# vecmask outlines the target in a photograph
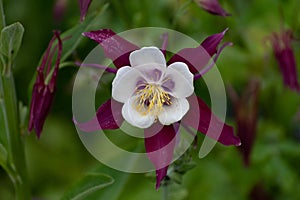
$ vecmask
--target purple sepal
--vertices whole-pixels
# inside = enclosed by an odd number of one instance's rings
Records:
[[[207,64],[213,55],[214,56],[218,51],[218,47],[228,29],[225,29],[223,32],[216,34],[210,36],[205,39],[198,47],[194,48],[187,48],[183,49],[178,52],[168,61],[168,65],[169,65],[175,62],[183,62],[187,64],[189,68],[189,69],[192,73],[196,74],[202,70]]]
[[[91,3],[91,0],[78,0],[80,11],[80,21],[82,22],[84,20],[87,13],[89,7]]]
[[[117,35],[116,34],[116,33],[109,29],[102,29],[100,30],[87,32],[83,33],[83,35],[95,41],[101,45],[104,50],[105,56],[111,59],[116,67],[120,68],[124,66],[130,66],[129,57],[130,53],[135,50],[139,49],[139,47],[133,44],[121,37]]]
[[[284,84],[291,89],[299,92],[300,88],[298,80],[296,60],[294,54],[291,43],[293,38],[292,33],[292,32],[288,30],[289,31],[284,31],[281,33],[273,33],[271,40],[273,48],[274,53],[282,75]]]
[[[109,99],[109,100],[102,104],[98,109],[96,113],[96,116],[94,117],[90,120],[86,122],[81,123],[77,122],[75,118],[73,118],[73,120],[77,127],[81,130],[85,132],[92,132],[97,130],[114,129],[118,129],[121,125],[124,120],[121,113],[122,107],[124,105],[112,99]]]
[[[173,154],[176,142],[176,134],[180,125],[177,123],[173,124],[175,125],[163,126],[157,123],[144,131],[145,137],[145,148],[149,159],[153,164],[156,170],[156,190],[160,187],[161,182],[167,174],[168,167],[171,163],[173,158]]]
[[[212,113],[210,109],[203,100],[193,94],[192,96],[188,98],[189,104],[192,109],[189,109],[188,113],[183,117],[182,122],[185,125],[187,125],[193,128],[224,145],[233,145],[237,146],[241,145],[241,141],[238,137],[234,135],[233,127],[226,124],[220,120]]]

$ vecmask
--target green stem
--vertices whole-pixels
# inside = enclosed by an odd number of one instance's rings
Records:
[[[8,168],[7,172],[9,175],[14,185],[16,194],[16,199],[21,200],[29,200],[30,196],[28,180],[26,164],[24,148],[24,143],[21,133],[20,135],[19,122],[16,94],[14,80],[11,72],[9,76],[0,75],[0,80],[2,88],[1,89],[3,100],[3,106],[5,117],[5,124],[7,137],[8,151]]]
[[[24,142],[20,130],[19,115],[14,80],[13,75],[9,70],[9,73],[5,70],[5,73],[0,72],[0,105],[1,113],[3,117],[4,130],[2,130],[1,134],[5,134],[3,138],[6,146],[7,154],[7,160],[3,167],[5,169],[12,181],[14,186],[17,200],[30,200],[30,196],[26,163],[25,154]],[[2,0],[0,0],[0,31],[6,26],[5,17]],[[11,65],[12,61],[10,59],[6,63],[1,54],[0,65],[0,69],[5,69],[11,70]]]
[[[168,184],[165,184],[162,189],[163,189],[162,192],[162,196],[163,194],[162,199],[164,200],[168,200]]]

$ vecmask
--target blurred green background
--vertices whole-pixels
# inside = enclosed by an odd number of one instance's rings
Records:
[[[218,144],[209,155],[202,159],[197,158],[198,149],[194,150],[192,154],[197,166],[184,176],[182,184],[169,189],[173,199],[231,200],[252,199],[300,199],[300,119],[296,117],[300,102],[299,94],[283,86],[281,75],[270,45],[266,38],[273,32],[279,32],[282,26],[293,30],[296,39],[293,46],[298,65],[300,61],[300,27],[299,0],[250,0],[246,1],[236,0],[220,0],[221,5],[233,16],[225,18],[211,15],[200,8],[194,1],[186,0],[128,0],[124,1],[93,0],[88,15],[102,7],[105,3],[109,3],[109,7],[93,26],[93,29],[110,28],[117,32],[139,27],[164,27],[182,32],[200,42],[209,35],[220,32],[229,26],[229,30],[223,41],[232,41],[235,46],[226,48],[219,58],[217,64],[226,85],[231,84],[239,93],[243,92],[249,79],[254,77],[260,81],[257,136],[254,144],[249,168],[244,166],[242,156],[236,147],[226,147]],[[162,195],[161,189],[156,192],[154,180],[143,174],[129,174],[113,170],[103,165],[90,155],[80,141],[72,121],[72,89],[74,78],[78,69],[74,67],[67,67],[60,70],[55,99],[51,112],[45,123],[43,133],[39,141],[33,133],[26,138],[26,153],[33,199],[59,199],[63,193],[89,171],[97,171],[112,176],[115,181],[112,185],[91,195],[86,199],[160,199]],[[79,23],[79,9],[77,0],[67,0],[66,10],[60,21],[56,21],[53,16],[54,0],[4,0],[7,24],[19,21],[24,25],[25,33],[20,51],[14,68],[18,99],[28,105],[28,87],[40,59],[52,35],[52,29],[59,29],[64,31]],[[13,199],[13,186],[4,170],[0,168],[0,199]],[[68,60],[83,59],[96,44],[84,37],[79,46]],[[226,122],[235,126],[233,106],[228,98],[228,110]],[[101,101],[110,97],[101,95]],[[200,90],[201,84],[197,84],[196,89]],[[115,133],[117,138],[123,135]],[[204,93],[203,98],[209,101]],[[111,89],[107,86],[106,93]],[[200,136],[200,143],[204,137]],[[124,143],[129,142],[125,138]],[[138,144],[132,144],[133,148]]]

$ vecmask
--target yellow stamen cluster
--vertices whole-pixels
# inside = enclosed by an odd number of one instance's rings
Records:
[[[144,88],[136,91],[136,98],[134,104],[135,109],[143,115],[151,114],[155,116],[157,119],[157,117],[163,109],[164,104],[165,105],[170,105],[172,104],[171,99],[168,93],[160,86],[156,84],[154,84],[144,83],[138,86],[144,86]]]

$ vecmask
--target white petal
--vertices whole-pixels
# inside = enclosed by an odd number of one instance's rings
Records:
[[[125,102],[124,106],[122,108],[122,114],[125,120],[132,125],[136,127],[144,129],[144,128],[148,128],[154,123],[155,117],[152,115],[143,115],[136,111],[133,107],[134,99],[136,97],[132,97],[132,98]]]
[[[164,110],[162,111],[158,117],[159,121],[164,125],[169,125],[175,122],[176,122],[180,121],[187,112],[189,109],[189,105],[188,101],[184,98],[178,99],[174,98],[173,100],[172,98],[172,104],[169,106],[164,106]]]
[[[127,66],[120,68],[117,72],[116,76],[113,81],[112,84],[112,95],[113,99],[122,103],[125,103],[134,93],[138,82],[143,80],[142,76],[139,71],[134,68]]]
[[[194,92],[193,79],[194,78],[193,74],[189,71],[188,66],[184,63],[180,62],[176,62],[167,67],[167,70],[165,74],[164,81],[162,86],[166,88],[170,93],[173,96],[177,98],[184,98],[190,96]]]
[[[164,56],[162,52],[156,47],[143,47],[142,49],[136,50],[131,53],[129,57],[130,63],[132,67],[135,67],[147,64],[152,64],[156,63],[157,64],[162,68],[166,68],[166,61]]]

